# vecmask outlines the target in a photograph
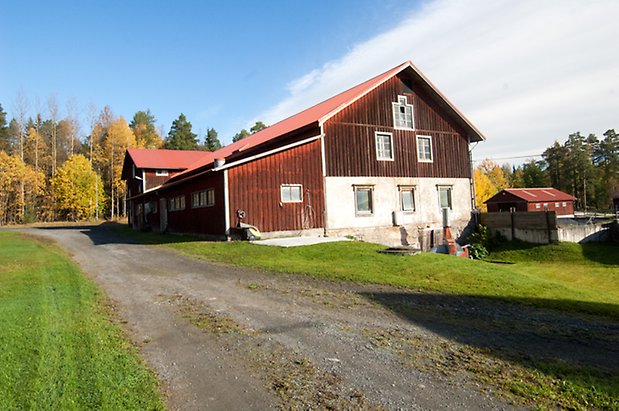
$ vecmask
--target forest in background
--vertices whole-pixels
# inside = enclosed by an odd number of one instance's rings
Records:
[[[516,167],[506,164],[499,164],[490,160],[485,160],[475,167],[474,174],[477,206],[483,211],[487,210],[484,202],[503,188],[519,188],[552,187],[572,195],[577,198],[575,206],[577,210],[588,212],[612,212],[612,198],[619,193],[619,137],[614,129],[608,129],[600,139],[594,133],[585,136],[578,132],[569,135],[566,141],[562,144],[557,141],[543,152],[540,160],[531,160]]]
[[[31,112],[26,98],[19,92],[13,107],[14,117],[8,120],[6,113],[0,103],[0,225],[39,222],[66,221],[79,221],[104,218],[111,219],[126,215],[125,203],[126,187],[120,177],[126,148],[141,148],[215,151],[222,147],[216,129],[209,128],[201,140],[192,130],[192,125],[182,113],[173,122],[165,138],[161,129],[157,130],[155,117],[149,110],[136,112],[129,123],[124,117],[115,115],[108,105],[100,111],[89,109],[89,124],[84,127],[79,123],[78,108],[74,102],[68,101],[66,108],[66,115],[61,117],[59,105],[54,96],[48,99],[43,110],[40,106]],[[265,124],[259,121],[248,131],[244,129],[231,138],[234,142],[266,128]],[[82,133],[83,128],[87,128],[87,133]]]
[[[26,97],[19,93],[13,108],[14,117],[9,121],[0,103],[0,225],[39,222],[64,221],[78,221],[103,218],[112,219],[126,214],[125,206],[126,186],[120,178],[126,148],[156,148],[215,151],[222,147],[216,130],[210,127],[201,139],[192,130],[192,125],[181,112],[164,138],[162,129],[157,129],[155,116],[148,110],[136,112],[130,122],[116,115],[108,105],[98,112],[93,109],[89,110],[89,123],[83,127],[78,120],[78,108],[74,102],[68,101],[65,115],[61,117],[58,103],[53,95],[47,100],[45,109],[38,108],[31,113]],[[542,153],[542,159],[515,166],[484,160],[474,170],[476,201],[479,208],[485,209],[483,202],[503,188],[553,187],[577,197],[576,209],[587,211],[611,211],[613,194],[619,191],[619,138],[614,129],[608,129],[600,139],[594,135],[571,134],[564,143],[556,142]],[[231,138],[234,142],[268,127],[259,121],[249,130],[243,129]]]

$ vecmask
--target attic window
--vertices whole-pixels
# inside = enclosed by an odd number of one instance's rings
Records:
[[[158,169],[155,173],[156,176],[168,176],[168,170]]]
[[[413,116],[413,106],[407,103],[407,96],[398,96],[398,102],[392,103],[393,107],[394,125],[395,128],[406,129],[414,129]]]

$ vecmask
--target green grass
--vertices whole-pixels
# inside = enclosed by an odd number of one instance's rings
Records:
[[[127,409],[164,409],[155,376],[143,364],[137,355],[137,351],[128,343],[119,327],[112,322],[111,308],[105,305],[104,299],[98,290],[58,248],[11,232],[0,232],[0,409]]]
[[[583,313],[602,316],[599,321],[619,321],[619,245],[603,243],[584,244],[564,243],[539,246],[522,243],[509,243],[492,252],[487,261],[468,260],[442,255],[424,253],[414,256],[399,256],[378,253],[384,246],[359,242],[340,242],[301,247],[284,248],[260,246],[244,242],[208,242],[185,237],[132,232],[128,229],[115,227],[121,231],[144,243],[170,248],[187,255],[212,261],[249,267],[276,273],[296,273],[324,279],[390,285],[406,289],[420,290],[441,295],[467,296],[560,310],[570,315]],[[489,372],[492,376],[488,380],[541,407],[576,409],[619,409],[619,378],[615,370],[598,370],[576,362],[559,363],[521,353],[515,355],[489,351],[503,360],[497,374],[487,368],[488,360],[481,358],[479,370],[472,370],[480,379]],[[586,344],[588,338],[598,338],[592,335],[576,336]]]
[[[208,260],[255,268],[276,273],[297,273],[325,279],[389,285],[410,289],[453,294],[498,298],[543,307],[605,315],[619,319],[619,245],[600,243],[589,245],[567,243],[545,246],[531,246],[524,244],[515,244],[491,254],[488,259],[493,262],[460,259],[445,255],[425,253],[414,256],[387,255],[378,253],[384,246],[360,242],[341,242],[286,248],[261,246],[243,242],[207,242],[184,237],[162,236],[140,233],[142,239],[152,243],[159,242],[184,254]],[[511,264],[500,264],[496,262],[508,262]]]

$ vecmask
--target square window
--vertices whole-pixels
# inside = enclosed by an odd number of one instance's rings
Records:
[[[376,150],[377,160],[393,160],[393,155],[392,134],[390,133],[376,132],[375,136],[376,146]]]
[[[281,197],[281,203],[295,203],[302,202],[302,185],[296,184],[282,184],[280,189]]]
[[[541,204],[537,203],[535,205],[536,209],[540,209],[541,208]]]
[[[409,129],[414,129],[413,116],[413,106],[407,103],[407,96],[398,96],[398,102],[392,103],[393,107],[394,123],[394,128]]]
[[[400,205],[401,211],[415,211],[414,191],[414,187],[400,187]]]
[[[439,199],[439,206],[441,209],[446,208],[452,209],[452,187],[450,186],[438,186],[437,189],[438,189]]]
[[[432,147],[432,136],[423,136],[419,135],[417,138],[417,149],[418,161],[423,162],[433,162]]]
[[[354,186],[355,198],[355,207],[356,215],[373,215],[373,188],[370,186]]]

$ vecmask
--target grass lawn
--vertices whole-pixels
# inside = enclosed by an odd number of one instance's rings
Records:
[[[52,245],[33,240],[17,233],[0,232],[0,409],[124,409],[164,409],[155,377],[140,360],[135,349],[128,343],[119,327],[111,322],[112,315],[99,291],[59,249]]]
[[[194,257],[281,273],[298,273],[326,279],[390,285],[403,288],[444,293],[498,298],[530,305],[603,315],[619,320],[619,245],[602,243],[588,244],[563,243],[552,245],[536,246],[523,243],[513,243],[491,254],[488,260],[493,262],[462,259],[444,255],[425,253],[414,256],[387,255],[378,253],[384,246],[360,242],[340,242],[288,248],[260,246],[244,242],[210,242],[181,237],[148,233],[131,233],[143,242],[163,245]]]
[[[360,242],[342,242],[290,248],[268,247],[242,242],[208,242],[186,237],[133,232],[127,228],[112,228],[128,234],[140,242],[170,248],[187,255],[208,260],[249,267],[276,273],[297,273],[325,279],[390,285],[405,289],[410,289],[442,294],[497,299],[537,307],[557,309],[570,314],[593,314],[605,321],[619,321],[619,245],[602,243],[584,244],[564,243],[540,246],[523,243],[509,243],[494,251],[486,261],[467,260],[449,256],[425,253],[415,256],[397,256],[377,253],[385,246]],[[496,383],[542,409],[548,408],[589,409],[619,409],[619,376],[615,370],[598,370],[581,363],[546,361],[542,358],[513,358],[497,355],[505,361],[495,369],[487,369],[488,360],[480,359],[480,370],[471,370],[477,375]],[[582,336],[584,344],[590,336]]]

